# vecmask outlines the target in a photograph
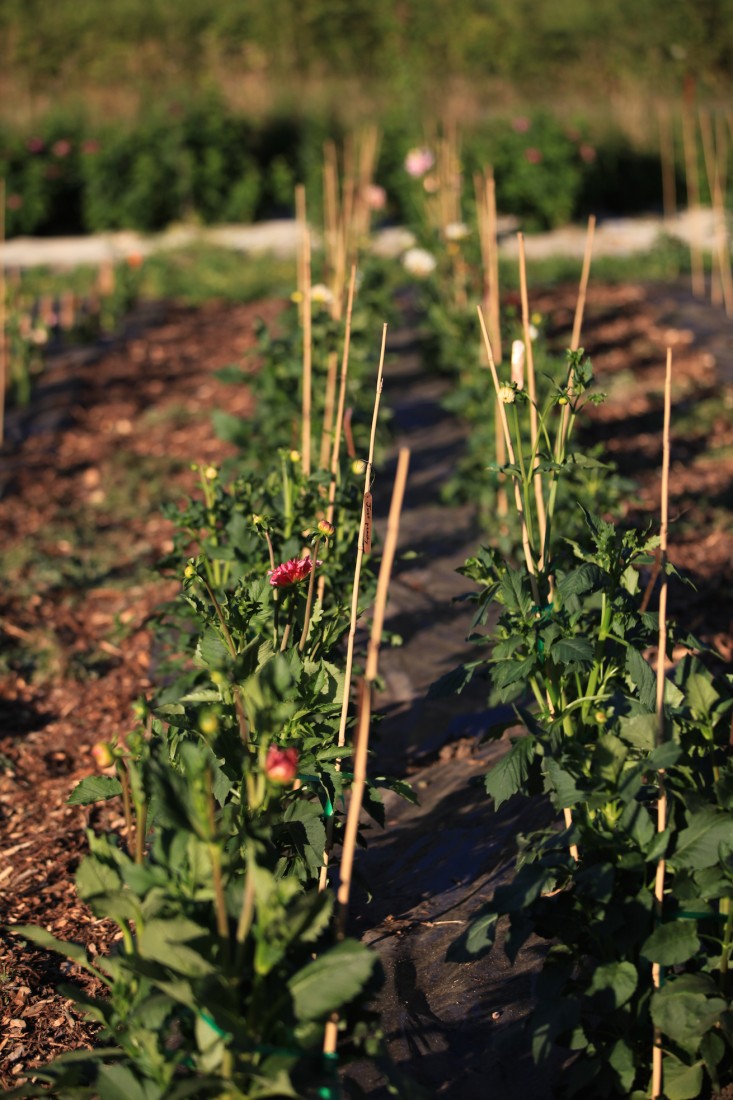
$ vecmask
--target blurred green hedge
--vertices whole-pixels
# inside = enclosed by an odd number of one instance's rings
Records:
[[[154,231],[176,222],[243,222],[291,214],[295,182],[306,182],[310,210],[320,210],[323,143],[328,136],[340,140],[339,124],[323,115],[273,117],[258,124],[228,107],[213,93],[184,102],[155,103],[134,121],[89,124],[80,113],[51,112],[31,131],[0,129],[0,174],[6,181],[8,235],[81,233],[126,228]],[[555,227],[590,211],[624,213],[651,208],[662,201],[657,155],[635,151],[617,134],[594,142],[582,124],[566,126],[547,112],[539,112],[480,121],[461,135],[465,204],[469,211],[473,201],[472,173],[491,164],[494,168],[500,211],[518,215],[526,229]],[[403,164],[409,147],[426,143],[419,129],[409,130],[403,114],[381,120],[383,133],[377,179],[389,193],[386,217],[413,224],[418,217],[419,195]]]

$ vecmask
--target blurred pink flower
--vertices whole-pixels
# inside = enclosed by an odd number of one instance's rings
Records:
[[[88,139],[83,142],[81,148],[83,154],[89,155],[93,155],[99,152],[101,147],[99,142],[94,139]]]
[[[382,210],[386,207],[387,197],[385,189],[379,185],[371,184],[366,187],[364,194],[364,198],[369,209],[376,211]]]
[[[542,163],[543,159],[543,155],[541,151],[534,147],[529,147],[525,149],[524,155],[528,163],[535,165]]]
[[[43,152],[45,148],[45,142],[41,137],[35,136],[28,139],[26,143],[26,147],[28,151],[34,154],[39,154]]]
[[[272,743],[268,748],[265,763],[265,774],[271,782],[284,785],[291,785],[297,775],[299,755],[297,749],[293,747],[282,749]]]
[[[405,160],[405,169],[410,176],[414,178],[419,178],[425,175],[433,166],[435,162],[432,152],[426,147],[414,148],[409,151]]]
[[[594,147],[588,144],[581,144],[579,148],[579,154],[582,160],[587,163],[591,163],[595,161],[597,155],[596,150]]]
[[[9,210],[17,211],[23,207],[23,197],[18,194],[10,194],[7,199],[7,206]]]
[[[72,149],[72,143],[66,139],[59,139],[52,145],[52,153],[57,157],[62,158],[68,156]]]
[[[580,131],[574,128],[567,128],[565,131],[565,136],[571,141],[576,143],[581,140],[581,135]]]
[[[302,559],[292,559],[278,566],[273,570],[268,570],[269,582],[273,587],[287,587],[298,583],[308,577],[312,570],[314,564],[310,556]],[[315,565],[323,564],[319,561]]]
[[[511,124],[514,131],[518,133],[526,133],[530,128],[530,120],[525,116],[518,116],[513,119]]]

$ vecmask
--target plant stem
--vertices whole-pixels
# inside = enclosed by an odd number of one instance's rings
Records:
[[[221,848],[216,838],[216,810],[213,792],[211,769],[206,768],[207,804],[209,836],[208,846],[212,868],[212,877],[217,928],[224,958],[228,960],[229,952],[229,925],[222,871],[222,855]]]
[[[318,559],[318,552],[321,540],[320,537],[316,539],[313,549],[312,564],[309,580],[304,619],[303,627],[298,648],[299,653],[303,653],[306,643],[309,630],[312,611],[314,591],[315,587],[315,577]]]
[[[128,852],[132,857],[133,853],[133,831],[131,791],[129,777],[125,760],[116,761],[116,768],[122,791],[123,811],[126,828],[126,844]]]

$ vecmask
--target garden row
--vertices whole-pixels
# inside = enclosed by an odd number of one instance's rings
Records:
[[[691,1100],[731,1081],[733,1050],[728,970],[733,936],[733,775],[727,749],[733,692],[703,645],[666,622],[666,505],[658,534],[624,527],[618,519],[623,488],[603,456],[587,450],[577,429],[587,403],[603,400],[581,347],[583,286],[568,357],[544,356],[522,282],[520,317],[500,310],[492,188],[479,191],[480,248],[450,200],[437,207],[421,183],[428,166],[411,179],[435,248],[406,256],[403,269],[370,260],[346,278],[351,237],[341,208],[319,283],[313,278],[304,231],[297,292],[275,335],[262,329],[257,375],[230,368],[227,379],[255,386],[255,425],[220,412],[217,428],[241,450],[233,469],[200,468],[201,493],[173,515],[178,534],[166,567],[181,579],[181,597],[161,640],[160,687],[141,704],[137,728],[94,749],[104,774],[84,780],[71,797],[75,805],[121,797],[125,823],[121,834],[89,832],[90,853],[77,872],[78,891],[97,916],[115,922],[120,940],[110,955],[94,958],[38,929],[15,929],[35,942],[61,951],[108,986],[106,998],[74,997],[102,1027],[99,1047],[63,1058],[38,1075],[67,1097],[338,1096],[337,1057],[372,1056],[401,1089],[366,1007],[377,968],[374,954],[346,936],[354,843],[361,804],[380,822],[379,790],[365,777],[369,725],[398,503],[390,515],[378,583],[372,567],[371,480],[380,463],[376,443],[381,371],[375,364],[379,329],[391,316],[394,288],[411,272],[431,324],[438,367],[455,379],[463,416],[476,432],[468,488],[497,536],[466,563],[465,574],[476,583],[476,659],[434,688],[454,693],[475,676],[487,677],[491,700],[510,704],[526,730],[486,778],[487,793],[497,805],[518,793],[547,797],[557,818],[551,827],[520,839],[517,872],[452,949],[451,958],[472,963],[493,949],[499,919],[510,917],[504,947],[513,959],[533,934],[548,943],[528,1033],[535,1060],[548,1067],[564,1061],[556,1095],[582,1095],[591,1080],[596,1094]],[[376,602],[369,644],[360,650],[355,626],[373,596]],[[676,645],[687,653],[665,679],[665,653]],[[511,369],[495,365],[506,337],[512,337]],[[41,1086],[24,1085],[13,1096],[41,1094]],[[498,625],[488,627],[493,604],[499,605]]]

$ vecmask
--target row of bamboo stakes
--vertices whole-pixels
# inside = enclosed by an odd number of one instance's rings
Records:
[[[325,469],[330,450],[330,475],[327,518],[332,522],[342,434],[351,324],[356,278],[356,252],[369,230],[369,209],[363,198],[376,161],[378,141],[376,130],[368,132],[359,146],[347,149],[343,182],[340,187],[335,146],[327,144],[324,157],[324,241],[326,270],[331,292],[331,316],[335,322],[341,320],[347,271],[350,267],[342,362],[334,422],[338,359],[334,352],[329,357],[319,462]],[[337,894],[335,931],[337,940],[344,938],[352,883],[354,853],[366,779],[371,710],[389,581],[396,548],[410,454],[403,448],[399,456],[378,583],[365,673],[361,680],[353,756],[354,777],[347,815]],[[501,360],[496,203],[494,176],[490,170],[474,178],[483,271],[482,306],[489,319],[488,328],[480,305],[478,313],[497,397],[497,451],[513,461],[505,409],[498,397],[499,383],[496,366]],[[298,187],[295,207],[300,228],[297,267],[303,342],[301,445],[304,473],[311,473],[312,427],[311,235],[307,217],[305,189]],[[361,514],[353,592],[339,746],[345,748],[360,574],[366,543],[366,526],[371,514],[371,481],[375,434],[382,387],[387,326],[383,330]],[[723,223],[727,146],[718,127],[714,140],[709,122],[700,118],[703,148],[714,209]],[[667,546],[671,353],[667,350],[662,487],[661,555],[663,564]],[[660,612],[657,703],[660,744],[664,737],[664,676],[666,633],[666,577],[663,570]],[[571,344],[578,349],[589,275],[595,220],[591,217]],[[520,280],[529,390],[533,390],[534,382],[523,238],[520,233]],[[449,134],[439,148],[438,174],[447,180],[460,179],[456,137]],[[727,312],[733,305],[727,237],[721,233],[717,255],[719,283]],[[5,274],[0,262],[0,402],[5,398]],[[460,220],[460,187],[445,187],[439,217],[443,225]],[[659,1033],[654,1033],[652,1098],[662,1096],[662,1053]],[[690,150],[689,122],[683,122],[689,202],[699,199]],[[339,1017],[333,1017],[326,1026],[323,1049],[327,1059],[336,1055]],[[659,773],[658,830],[663,831],[667,824],[663,773]],[[660,860],[655,886],[655,903],[660,913],[663,902],[665,866]],[[666,206],[669,199],[668,139],[661,141]],[[0,180],[0,245],[4,239],[5,186]],[[531,578],[537,576],[523,522],[523,543]],[[327,887],[330,848],[326,850],[320,888]],[[693,259],[693,291],[698,294],[700,269]],[[652,980],[659,986],[661,969],[654,963]],[[542,528],[541,489],[537,500],[539,524]],[[542,533],[539,568],[546,552]],[[573,823],[568,809],[565,824]],[[0,442],[3,419],[0,405]],[[516,502],[522,520],[522,503]]]

